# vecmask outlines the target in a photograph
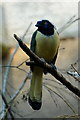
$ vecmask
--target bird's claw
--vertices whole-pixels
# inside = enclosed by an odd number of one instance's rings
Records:
[[[44,58],[40,58],[42,62],[46,63],[44,62],[46,62]]]
[[[52,68],[56,70],[57,70],[57,67],[51,63]]]

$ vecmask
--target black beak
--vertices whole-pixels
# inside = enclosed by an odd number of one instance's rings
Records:
[[[38,24],[34,25],[37,27],[38,27]]]
[[[38,27],[42,26],[42,21],[38,21],[36,25],[34,26]]]

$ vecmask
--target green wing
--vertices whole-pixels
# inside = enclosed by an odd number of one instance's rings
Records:
[[[57,58],[58,52],[58,51],[57,49],[57,52],[52,61],[51,62],[54,66]]]
[[[36,39],[37,29],[33,34],[31,41],[30,48],[35,54],[36,43]]]
[[[30,48],[35,54],[36,44],[36,38],[37,30],[33,33],[30,46]],[[30,67],[33,72],[33,67],[32,66]],[[31,61],[34,59],[30,58],[30,62]]]

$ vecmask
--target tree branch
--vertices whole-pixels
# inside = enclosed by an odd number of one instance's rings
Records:
[[[2,92],[5,97],[6,90],[6,87],[9,74],[10,70],[10,67],[7,67],[6,70],[4,77],[3,86]],[[16,43],[16,47],[13,53],[10,57],[10,59],[7,65],[8,66],[10,66],[17,51],[19,47],[18,43],[17,45]],[[20,38],[23,40],[25,36],[32,24],[32,22],[31,22],[23,36]],[[2,109],[3,113],[2,111],[2,117],[4,117],[5,105],[3,101],[2,105]],[[20,68],[19,67],[19,69],[20,69]]]
[[[30,71],[26,76],[24,80],[19,87],[15,94],[12,96],[10,101],[9,104],[12,104],[16,97],[17,97],[24,86],[26,82],[30,75]]]
[[[80,97],[80,90],[76,87],[72,85],[69,81],[67,81],[65,77],[57,71],[54,69],[56,68],[54,68],[49,64],[47,62],[43,62],[40,58],[27,47],[16,34],[14,34],[14,38],[18,41],[19,45],[26,54],[34,60],[36,64],[37,64],[43,68],[47,70],[47,72],[48,72],[53,76],[64,85],[71,91],[76,95],[79,97]]]
[[[3,117],[5,117],[1,119],[4,120],[7,114],[7,112],[8,110],[10,115],[12,119],[13,120],[14,120],[14,117],[10,109],[12,107],[8,106],[7,100],[6,102],[6,99],[1,91],[0,89],[0,93],[4,102],[6,106],[5,107],[7,111],[5,111],[5,113]]]
[[[67,22],[67,23],[62,26],[62,27],[58,29],[59,34],[60,34],[69,27],[75,22],[79,20],[80,20],[80,18],[76,18],[78,17],[75,15],[73,15]]]

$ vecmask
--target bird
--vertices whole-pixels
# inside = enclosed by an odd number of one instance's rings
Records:
[[[37,21],[36,25],[35,26],[37,27],[37,31],[36,29],[32,36],[30,47],[31,50],[39,57],[43,60],[52,65],[53,66],[55,66],[55,62],[58,54],[58,51],[60,43],[60,39],[59,34],[57,30],[53,24],[48,20],[44,19],[44,20]],[[30,66],[32,74],[31,82],[30,85],[30,89],[29,94],[28,101],[33,110],[40,110],[40,109],[42,105],[42,91],[43,73],[46,73],[44,69],[40,67],[35,65],[36,66]],[[30,59],[32,61],[33,61],[31,57]]]

